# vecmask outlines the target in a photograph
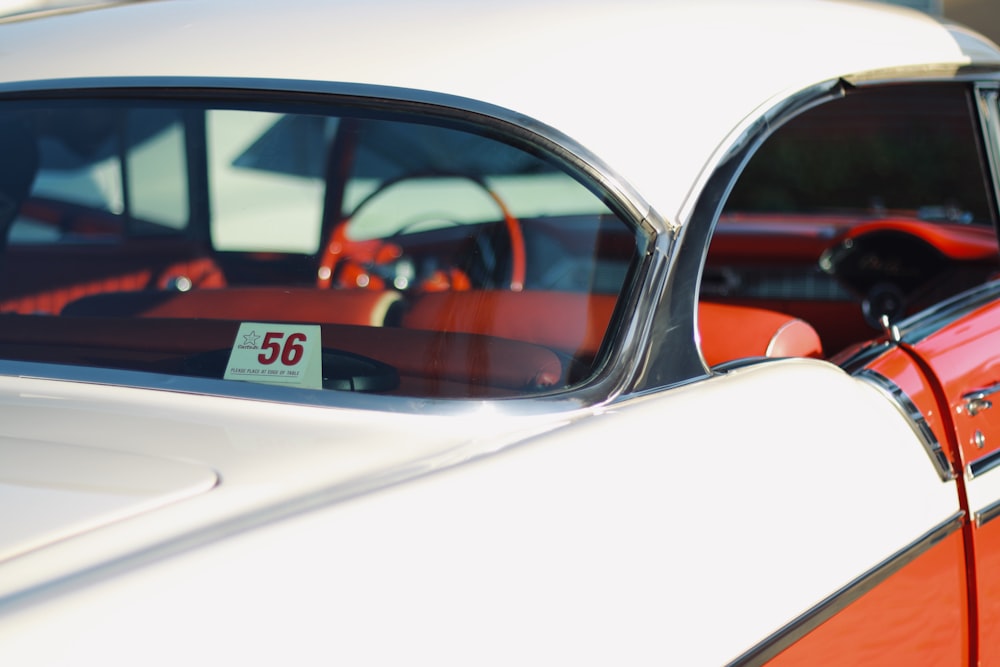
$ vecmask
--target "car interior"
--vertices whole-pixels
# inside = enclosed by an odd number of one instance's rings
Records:
[[[779,127],[754,154],[731,192],[712,238],[701,288],[702,300],[769,308],[798,317],[815,327],[830,355],[880,334],[883,316],[893,323],[994,277],[998,269],[995,195],[972,90],[964,84],[922,83],[851,89],[843,96],[810,109]]]

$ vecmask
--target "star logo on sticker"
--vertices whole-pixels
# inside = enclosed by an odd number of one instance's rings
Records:
[[[258,342],[260,338],[254,330],[249,333],[244,335],[244,339],[243,346],[248,347],[255,349],[259,349]]]

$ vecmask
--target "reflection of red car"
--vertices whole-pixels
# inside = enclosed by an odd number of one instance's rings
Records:
[[[1000,664],[1000,396],[999,252],[1000,49],[980,36],[911,11],[827,0],[472,3],[190,0],[137,3],[0,24],[0,508],[0,664],[528,664]]]

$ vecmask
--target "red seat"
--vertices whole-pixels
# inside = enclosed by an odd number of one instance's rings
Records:
[[[111,275],[92,279],[61,283],[59,275],[49,276],[58,284],[43,287],[26,295],[16,296],[0,300],[0,313],[40,314],[44,313],[51,314],[60,313],[69,304],[87,297],[105,294],[117,295],[123,292],[136,292],[155,289],[168,289],[183,285],[187,288],[195,287],[205,289],[226,287],[225,275],[210,257],[198,257],[173,261],[161,269],[147,267],[130,270],[111,271]],[[95,259],[94,263],[100,265],[102,261]]]
[[[613,295],[541,291],[457,291],[422,294],[403,316],[403,326],[418,329],[483,334],[541,344],[582,359],[590,359],[595,356],[606,333],[617,298]],[[778,312],[749,307],[704,302],[699,305],[699,327],[702,353],[710,366],[745,357],[822,357],[822,347],[818,334],[806,322]]]
[[[618,297],[565,292],[488,290],[427,293],[417,296],[400,321],[405,328],[439,332],[483,335],[541,345],[589,363],[596,355],[605,336]],[[320,290],[313,288],[246,287],[194,290],[187,292],[159,291],[124,292],[94,295],[71,303],[63,311],[63,315],[291,322],[383,326],[401,304],[401,295],[394,291],[362,290]],[[748,357],[823,357],[822,345],[816,331],[804,321],[784,314],[751,307],[701,302],[698,313],[702,355],[709,366]]]
[[[778,312],[756,308],[707,302],[700,302],[698,313],[702,353],[708,366],[747,357],[823,357],[822,345],[818,334],[812,326],[802,320]]]
[[[617,299],[616,295],[595,295],[584,293],[540,291],[474,291],[431,292],[420,295],[403,315],[403,326],[416,329],[483,334],[543,345],[582,358],[593,358],[601,345]]]

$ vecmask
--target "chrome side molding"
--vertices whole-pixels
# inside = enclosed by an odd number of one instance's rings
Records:
[[[865,381],[878,389],[892,401],[907,419],[928,455],[940,478],[944,483],[956,479],[956,473],[941,444],[936,437],[923,415],[903,389],[890,379],[877,372],[870,369],[864,369],[854,374],[857,378]]]
[[[1000,466],[1000,450],[995,450],[969,463],[966,467],[967,471],[967,475],[969,479],[974,479]]]
[[[965,511],[960,511],[845,586],[776,632],[764,641],[729,663],[730,667],[747,667],[765,664],[786,649],[805,637],[823,623],[855,602],[953,533],[961,529],[965,520]]]

